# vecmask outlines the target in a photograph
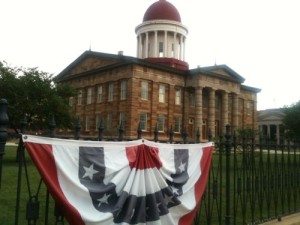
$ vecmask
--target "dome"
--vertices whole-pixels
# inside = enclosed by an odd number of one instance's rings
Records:
[[[152,20],[170,20],[178,22],[181,22],[181,18],[179,13],[175,6],[165,0],[159,0],[151,5],[147,10],[144,15],[143,22],[149,21]]]

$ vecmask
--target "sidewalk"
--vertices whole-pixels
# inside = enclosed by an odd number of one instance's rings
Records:
[[[277,219],[261,224],[264,225],[300,225],[300,213],[297,213],[287,216],[281,218],[281,221],[278,221]]]

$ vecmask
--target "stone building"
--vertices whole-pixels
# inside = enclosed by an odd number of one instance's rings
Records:
[[[271,142],[275,142],[277,144],[282,144],[281,141],[284,136],[285,132],[285,130],[283,124],[283,119],[285,115],[284,110],[285,109],[279,108],[273,108],[275,109],[270,109],[262,110],[258,111],[257,115],[258,119],[258,127],[259,133],[261,137],[269,139]]]
[[[117,55],[91,51],[86,51],[68,66],[56,77],[56,81],[69,83],[78,89],[78,96],[71,98],[70,103],[74,112],[80,119],[82,123],[81,133],[85,136],[97,136],[98,128],[101,120],[105,125],[104,137],[116,137],[121,122],[125,129],[124,137],[132,139],[137,137],[137,130],[139,125],[143,132],[143,138],[153,139],[155,128],[159,133],[159,140],[168,139],[170,130],[172,128],[175,140],[181,138],[182,129],[187,130],[189,139],[194,140],[199,129],[202,141],[207,140],[209,129],[214,137],[224,132],[226,124],[231,124],[233,129],[244,128],[250,128],[257,129],[257,94],[260,89],[243,85],[244,78],[226,65],[216,65],[191,69],[185,59],[185,46],[188,30],[181,22],[181,18],[179,12],[172,4],[165,0],[158,0],[146,10],[142,23],[136,27],[137,43],[137,57],[126,56],[120,51]]]

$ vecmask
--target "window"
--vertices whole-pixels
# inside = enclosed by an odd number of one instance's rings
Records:
[[[181,132],[181,117],[177,116],[176,118],[175,116],[175,121],[174,132],[179,133]]]
[[[78,93],[78,105],[81,105],[82,103],[82,93],[81,89]]]
[[[106,126],[107,130],[111,130],[113,127],[113,115],[111,112],[107,114],[107,119]]]
[[[141,86],[141,98],[144,100],[148,100],[148,82],[146,81],[142,81]]]
[[[160,84],[159,87],[159,102],[161,103],[165,103],[165,85],[164,84]]]
[[[103,101],[103,88],[101,84],[99,87],[98,85],[97,92],[97,103],[99,103]]]
[[[92,87],[89,87],[87,91],[87,104],[91,104],[92,102]]]
[[[120,96],[120,100],[125,100],[126,99],[127,89],[127,84],[126,80],[122,80],[121,82],[120,93],[121,91]]]
[[[113,101],[113,97],[114,93],[113,90],[114,92],[114,84],[113,83],[109,83],[109,88],[108,93],[109,91],[108,96],[108,101]]]
[[[86,115],[85,126],[85,130],[88,131],[90,130],[90,119],[89,115]]]
[[[164,124],[165,120],[164,115],[158,115],[158,122],[157,127],[158,125],[158,130],[159,132],[163,132],[164,130]]]
[[[120,112],[119,119],[119,125],[120,127],[122,121],[123,124],[124,129],[125,127],[125,117],[126,113],[124,112]]]
[[[140,115],[140,126],[141,130],[147,130],[147,113],[146,112],[142,112]]]
[[[164,49],[163,42],[159,42],[159,57],[163,57],[164,55]]]
[[[204,108],[208,108],[208,104],[209,100],[208,92],[206,90],[204,93],[203,91],[202,102],[202,107]]]
[[[189,102],[191,107],[194,107],[195,105],[195,93],[194,92],[190,92],[189,95]]]
[[[72,107],[73,105],[73,97],[70,97],[69,100],[69,106]]]
[[[95,129],[97,132],[100,125],[101,121],[101,115],[100,114],[96,114],[95,128]]]
[[[181,89],[176,89],[175,104],[177,105],[181,105]]]

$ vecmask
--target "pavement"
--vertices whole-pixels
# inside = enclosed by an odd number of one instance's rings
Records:
[[[263,225],[300,225],[300,213],[297,213],[287,216],[281,218],[281,221],[277,221],[279,220],[277,219],[270,221],[267,222],[262,224]]]

